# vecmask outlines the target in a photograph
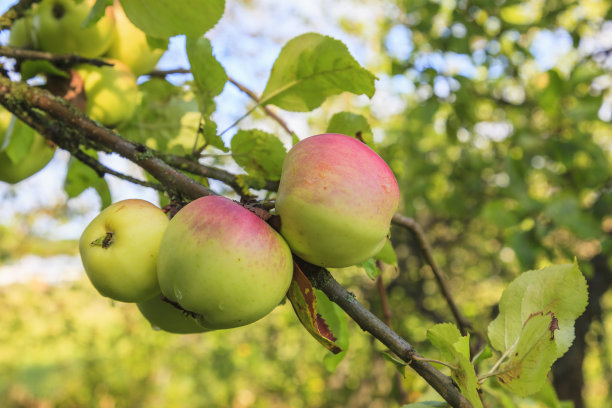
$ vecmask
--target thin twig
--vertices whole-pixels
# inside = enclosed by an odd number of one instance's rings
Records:
[[[112,63],[99,59],[86,58],[78,55],[70,54],[57,54],[41,51],[14,48],[6,46],[0,46],[0,56],[11,58],[21,61],[24,60],[45,60],[53,63],[59,66],[70,66],[83,63],[98,66],[113,66],[113,63]]]
[[[164,187],[159,183],[144,181],[114,170],[104,165],[92,157],[80,150],[76,150],[71,152],[71,154],[80,161],[93,169],[101,177],[105,174],[109,174],[132,183],[146,187],[152,188],[163,193],[165,191]]]
[[[277,122],[289,135],[294,136],[294,132],[289,127],[287,123],[267,105],[259,105],[260,99],[256,93],[232,77],[228,77],[228,81],[241,91],[251,98],[256,104],[255,108],[259,106],[262,108],[268,116]],[[148,75],[155,77],[164,77],[168,75],[179,74],[191,74],[191,69],[177,68],[179,69],[165,70],[156,70],[149,73]],[[230,129],[252,112],[251,109],[247,114],[242,117],[231,126],[229,127]]]
[[[412,218],[397,213],[392,217],[392,222],[397,225],[407,228],[414,235],[427,262],[430,266],[440,289],[453,315],[462,334],[466,335],[469,329],[473,328],[473,324],[461,313],[452,295],[447,281],[442,270],[433,256],[433,252],[428,242],[422,227]]]
[[[376,279],[376,285],[380,298],[383,317],[383,321],[387,326],[391,327],[391,310],[389,304],[387,292],[383,280],[383,262],[377,259],[376,265],[380,272]],[[409,399],[403,384],[403,376],[399,372],[395,372],[395,379],[398,392],[398,401],[400,405],[404,405]]]

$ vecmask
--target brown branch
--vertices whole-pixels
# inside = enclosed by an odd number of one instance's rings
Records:
[[[473,328],[472,324],[461,312],[455,302],[444,274],[434,257],[433,252],[427,240],[424,232],[421,226],[412,218],[397,213],[392,217],[392,222],[397,225],[407,228],[415,237],[422,252],[427,262],[430,266],[440,289],[453,315],[462,334],[466,335],[469,329]]]
[[[330,300],[337,304],[365,331],[372,335],[386,346],[419,374],[423,378],[453,407],[473,407],[461,393],[451,378],[443,374],[422,358],[411,345],[357,301],[353,295],[337,282],[327,270],[304,263],[299,264],[312,283],[314,287],[324,292]]]
[[[98,125],[77,109],[46,91],[23,83],[12,82],[8,78],[0,76],[0,103],[27,123],[27,116],[34,110],[41,110],[49,117],[58,122],[59,129],[38,129],[40,133],[49,137],[59,146],[70,151],[76,145],[82,144],[101,150],[109,150],[117,153],[140,166],[161,182],[169,193],[179,194],[189,199],[193,199],[214,193],[179,171],[175,169],[154,155],[153,151],[145,146],[124,139],[114,132]]]
[[[294,132],[289,127],[286,122],[269,107],[264,105],[262,108],[268,116],[277,122],[289,135],[294,136]],[[260,99],[258,95],[250,89],[233,78],[228,76],[228,81],[231,83],[248,96],[259,106]],[[191,69],[177,68],[179,69],[165,70],[156,70],[149,73],[148,75],[155,77],[163,77],[174,74],[191,74]]]
[[[11,27],[13,22],[23,16],[26,11],[31,8],[32,5],[41,1],[42,0],[20,0],[20,1],[7,10],[0,18],[0,31]]]
[[[69,66],[84,63],[97,66],[113,66],[113,63],[98,59],[86,58],[78,55],[68,54],[55,54],[47,52],[34,50],[20,49],[4,46],[0,46],[0,56],[11,58],[21,61],[24,60],[45,60],[50,62],[59,66]]]

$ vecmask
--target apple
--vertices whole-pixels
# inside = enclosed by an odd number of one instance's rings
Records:
[[[80,55],[85,57],[94,58],[101,56],[108,50],[113,39],[115,20],[110,7],[106,9],[105,15],[91,27],[82,28],[82,24],[88,15],[96,0],[42,0],[33,15],[33,22],[39,47],[45,51],[61,54],[67,53]]]
[[[35,48],[35,40],[32,17],[32,9],[29,9],[23,17],[14,21],[10,30],[8,45],[11,47],[17,48],[30,49]]]
[[[182,311],[163,300],[161,295],[137,304],[137,306],[142,315],[146,318],[154,329],[160,329],[171,333],[184,334],[205,332],[209,330],[199,325],[194,318],[188,316]]]
[[[108,60],[114,66],[103,66],[99,67],[87,64],[83,64],[75,67],[76,72],[81,76],[86,99],[85,113],[91,118],[108,127],[116,127],[131,118],[140,102],[140,92],[135,78],[130,69],[120,61],[114,60]]]
[[[24,123],[15,118],[12,129],[11,126],[12,114],[0,106],[0,180],[9,183],[14,184],[23,180],[33,175],[45,167],[52,158],[55,152],[55,146],[50,142],[30,128]],[[14,162],[5,151],[13,141],[11,137],[18,137],[23,136],[27,132],[32,132],[32,141],[25,156],[21,160]]]
[[[292,279],[293,264],[291,252],[283,238],[265,222],[250,211],[229,199],[218,196],[206,196],[193,201],[181,209],[170,222],[161,242],[158,258],[158,278],[163,295],[184,309],[198,314],[198,323],[209,329],[224,329],[246,325],[262,318],[274,309],[284,297]]]
[[[138,199],[128,199],[112,204],[95,217],[84,230],[79,241],[79,251],[84,268],[92,284],[102,295],[119,301],[136,303],[148,300],[160,293],[156,270],[157,257],[161,239],[169,221],[164,212],[152,203]]]
[[[118,2],[114,4],[114,12],[116,24],[114,37],[106,56],[112,59],[120,60],[128,66],[136,77],[151,72],[155,67],[165,50],[158,48],[154,49],[148,44],[146,34],[131,23]]]
[[[354,138],[340,134],[322,134],[307,138],[297,143],[288,153],[283,164],[275,210],[281,219],[281,233],[295,254],[313,264],[325,267],[345,267],[361,263],[376,254],[383,246],[390,227],[390,221],[399,204],[399,188],[393,173],[383,159],[365,144]]]

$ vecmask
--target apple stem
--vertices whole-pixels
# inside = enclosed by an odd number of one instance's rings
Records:
[[[106,232],[105,236],[99,238],[95,240],[90,243],[90,246],[100,246],[104,249],[106,249],[110,247],[114,241],[114,234],[110,232]]]

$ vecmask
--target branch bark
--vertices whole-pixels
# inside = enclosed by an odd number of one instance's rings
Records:
[[[20,0],[20,1],[7,10],[0,18],[0,30],[6,29],[11,27],[13,22],[23,16],[26,10],[28,10],[32,5],[41,1],[42,0]]]
[[[337,282],[327,270],[305,263],[300,266],[315,288],[324,292],[330,300],[337,304],[365,331],[369,333],[386,346],[400,358],[407,363],[439,393],[451,406],[464,408],[472,407],[471,403],[462,395],[450,377],[443,374],[426,361],[421,360],[422,356],[405,340],[357,301],[353,295]]]
[[[54,54],[42,51],[12,48],[8,46],[0,46],[0,56],[11,58],[21,61],[22,60],[45,60],[60,66],[69,66],[84,63],[97,66],[113,66],[113,64],[103,60],[88,58],[72,54]]]

